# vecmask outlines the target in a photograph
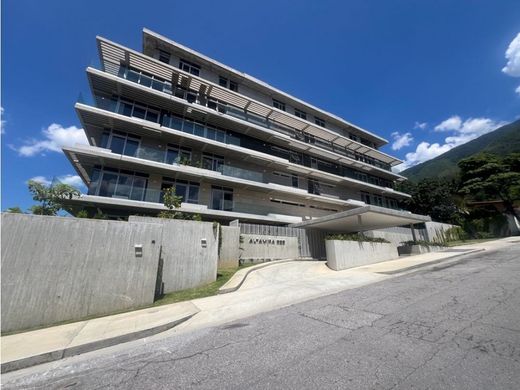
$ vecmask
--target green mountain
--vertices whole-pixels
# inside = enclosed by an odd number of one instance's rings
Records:
[[[412,181],[418,181],[425,178],[439,178],[443,177],[448,178],[456,176],[458,172],[458,168],[457,163],[461,160],[477,153],[483,152],[487,152],[499,155],[503,155],[515,152],[520,152],[520,119],[494,131],[481,136],[469,142],[454,148],[443,154],[435,158],[417,165],[400,173]]]

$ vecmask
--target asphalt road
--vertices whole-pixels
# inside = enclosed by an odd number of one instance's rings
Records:
[[[200,330],[118,350],[109,354],[92,355],[82,360],[61,362],[58,368],[42,370],[37,368],[20,377],[20,373],[3,377],[4,389],[17,388],[68,389],[75,388],[100,389],[329,389],[520,389],[520,245],[516,244],[493,252],[482,252],[465,258],[456,264],[442,264],[381,282],[252,317],[220,327]]]

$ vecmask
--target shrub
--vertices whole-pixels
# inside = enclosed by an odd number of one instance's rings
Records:
[[[432,242],[423,240],[419,240],[413,241],[415,240],[408,240],[410,241],[405,241],[401,242],[401,244],[406,246],[419,245],[430,247],[431,246],[447,246],[447,244],[442,242]]]

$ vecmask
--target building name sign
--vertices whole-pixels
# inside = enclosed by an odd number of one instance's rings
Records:
[[[280,245],[282,246],[286,245],[286,240],[284,239],[261,238],[254,238],[254,237],[249,239],[249,244],[254,244],[273,245]]]

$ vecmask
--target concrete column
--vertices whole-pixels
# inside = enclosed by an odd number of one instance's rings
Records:
[[[410,224],[410,227],[413,241],[417,241],[416,235],[415,233],[414,224]]]

